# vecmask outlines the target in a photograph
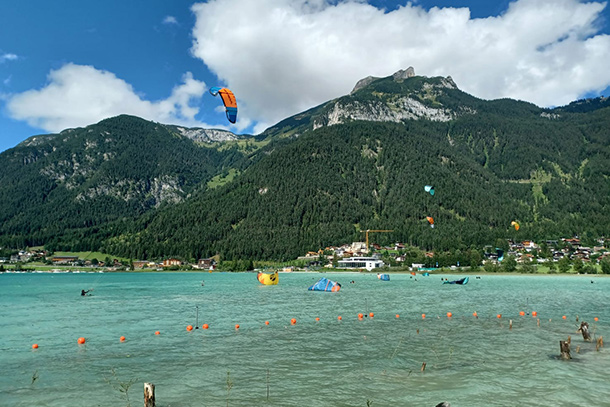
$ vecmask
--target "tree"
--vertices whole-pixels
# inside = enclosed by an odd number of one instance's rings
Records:
[[[567,256],[563,256],[557,263],[557,265],[560,273],[567,273],[571,266],[571,262],[569,258]]]
[[[556,273],[557,271],[557,264],[553,261],[552,260],[548,262],[549,272],[550,273]]]
[[[610,257],[606,257],[605,258],[604,257],[600,263],[601,265],[601,270],[603,274],[610,274]]]
[[[573,262],[573,267],[575,272],[579,274],[582,274],[584,265],[582,260],[580,259],[575,259]]]
[[[487,272],[496,272],[500,269],[499,268],[495,263],[489,261],[484,264],[484,270]]]
[[[515,271],[517,267],[517,263],[515,258],[513,257],[515,256],[506,256],[502,262],[502,270],[506,272],[510,272]]]

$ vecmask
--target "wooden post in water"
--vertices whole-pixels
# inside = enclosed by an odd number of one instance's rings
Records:
[[[560,345],[561,359],[566,360],[567,360],[571,359],[570,350],[570,345],[568,341],[564,341],[560,340]]]
[[[540,320],[538,317],[537,322],[537,326],[540,327]]]
[[[144,383],[144,407],[154,407],[156,406],[155,397],[155,388],[154,384],[150,383]]]
[[[596,349],[597,351],[604,346],[603,343],[603,337],[601,336],[597,338]]]
[[[513,323],[512,319],[510,320],[509,321],[509,330],[512,330]]]
[[[424,372],[426,367],[426,362],[423,362],[421,368],[421,372]]]
[[[580,327],[577,332],[579,332],[582,334],[584,342],[585,341],[591,341],[591,336],[589,330],[589,325],[587,322],[583,321],[582,323],[581,321]]]

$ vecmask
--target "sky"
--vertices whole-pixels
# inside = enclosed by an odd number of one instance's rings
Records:
[[[460,89],[482,99],[511,98],[531,102],[542,107],[560,106],[585,97],[610,96],[610,7],[605,1],[557,0],[368,0],[211,0],[200,2],[181,0],[115,0],[93,1],[71,0],[3,1],[0,7],[0,152],[13,147],[30,136],[58,132],[67,128],[83,127],[120,114],[130,114],[158,122],[194,127],[227,129],[240,134],[257,134],[286,117],[349,93],[358,80],[370,75],[383,77],[412,66],[418,76],[451,76]],[[236,124],[227,122],[221,100],[207,92],[212,86],[226,86],[236,94],[239,112]]]

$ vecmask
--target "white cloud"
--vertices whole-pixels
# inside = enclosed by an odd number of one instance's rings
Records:
[[[32,126],[52,132],[57,132],[70,127],[86,126],[106,118],[122,114],[129,114],[164,123],[170,123],[190,126],[211,127],[198,121],[194,118],[199,111],[199,102],[206,89],[206,83],[196,80],[189,71],[183,76],[181,84],[175,87],[168,98],[158,101],[145,100],[135,92],[132,86],[108,71],[98,70],[93,67],[66,63],[62,68],[50,72],[47,85],[39,90],[31,90],[9,96],[6,105],[8,111],[12,118],[25,121]]]
[[[17,60],[19,57],[15,54],[10,53],[7,53],[0,55],[0,64],[5,62],[6,61],[10,61]]]
[[[237,94],[241,118],[248,117],[259,122],[256,130],[303,110],[349,92],[358,80],[368,75],[386,76],[412,65],[417,74],[428,76],[452,76],[460,88],[478,97],[489,99],[508,97],[530,101],[541,106],[563,105],[589,92],[602,90],[610,84],[610,36],[598,33],[599,16],[607,4],[597,1],[585,3],[578,0],[517,0],[500,16],[473,20],[467,8],[433,8],[428,11],[410,2],[388,13],[363,1],[309,0],[212,0],[192,6],[196,18],[192,54],[200,59]]]
[[[166,16],[162,22],[164,23],[162,24],[178,24],[178,23],[177,19],[173,16],[167,15],[169,16]]]

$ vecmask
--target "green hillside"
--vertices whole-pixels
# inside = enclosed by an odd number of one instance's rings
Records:
[[[250,140],[202,145],[179,135],[169,127],[122,115],[71,133],[45,137],[38,145],[21,145],[0,155],[2,212],[0,246],[44,244],[55,250],[98,250],[129,258],[155,258],[176,255],[189,260],[219,254],[224,259],[292,259],[310,250],[362,240],[364,229],[391,229],[395,232],[376,235],[378,244],[400,241],[432,250],[463,249],[493,244],[499,239],[556,239],[576,235],[593,238],[605,235],[610,221],[610,109],[604,101],[573,104],[559,109],[543,109],[528,103],[505,99],[486,102],[460,91],[450,78],[381,78],[352,93],[289,118]],[[160,178],[169,195],[158,194],[153,186]],[[120,136],[120,142],[107,143],[105,132]],[[84,175],[82,168],[91,155],[96,161]],[[425,194],[423,187],[434,184],[436,195]],[[509,226],[516,219],[522,227],[517,233]],[[433,216],[436,228],[430,228],[425,216]]]

